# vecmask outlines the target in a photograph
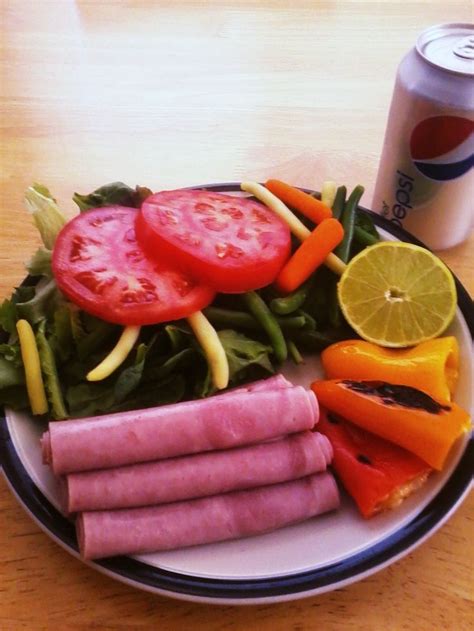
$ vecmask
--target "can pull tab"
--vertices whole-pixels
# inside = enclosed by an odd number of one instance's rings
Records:
[[[453,51],[458,57],[474,60],[474,35],[469,36],[462,39],[454,46]]]

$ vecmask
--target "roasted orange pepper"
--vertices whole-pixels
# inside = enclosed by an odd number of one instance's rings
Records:
[[[414,453],[435,469],[441,470],[454,443],[470,426],[470,415],[455,403],[443,404],[439,403],[426,394],[414,388],[377,381],[328,380],[315,382],[311,386],[321,405],[351,422]]]
[[[394,349],[386,348],[361,340],[348,340],[339,342],[330,346],[324,350],[321,357],[324,370],[328,379],[382,380],[394,384],[411,386],[421,390],[440,402],[450,402],[458,380],[459,348],[455,337],[450,336],[430,340],[408,349]]]

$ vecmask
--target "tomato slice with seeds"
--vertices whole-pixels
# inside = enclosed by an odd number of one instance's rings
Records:
[[[215,192],[190,189],[160,192],[148,197],[142,205],[136,224],[137,236],[146,251],[153,253],[158,248],[172,261],[218,291],[226,293],[244,292],[268,285],[275,279],[290,253],[291,243],[289,227],[277,216],[262,204],[248,199]]]
[[[107,321],[124,325],[136,325],[151,324],[183,318],[209,304],[215,295],[213,290],[198,283],[186,274],[160,259],[147,256],[136,241],[135,224],[138,213],[136,209],[118,206],[109,206],[88,211],[77,216],[66,224],[56,239],[52,259],[52,268],[58,287],[73,302],[87,312]]]

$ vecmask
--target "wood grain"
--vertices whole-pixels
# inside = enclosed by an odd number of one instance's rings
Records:
[[[0,297],[7,296],[24,275],[24,264],[39,242],[22,202],[23,191],[33,180],[47,184],[67,211],[73,213],[72,192],[88,192],[102,183],[118,179],[155,188],[280,176],[301,185],[316,187],[326,178],[367,185],[363,203],[370,204],[396,67],[422,28],[435,23],[472,20],[472,5],[469,1],[381,2],[328,2],[264,0],[154,2],[146,1],[3,0],[0,51],[1,107],[0,130]],[[1,479],[0,492],[0,629],[71,629],[217,629],[304,630],[308,629],[473,630],[473,496],[469,497],[459,510],[431,539],[402,560],[371,577],[335,592],[294,602],[246,608],[201,605],[167,599],[131,589],[84,566],[51,541],[22,510]],[[474,290],[473,236],[466,243],[440,254],[472,294]]]

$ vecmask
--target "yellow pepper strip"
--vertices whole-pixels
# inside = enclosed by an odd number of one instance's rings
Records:
[[[111,375],[125,360],[132,349],[138,338],[140,333],[140,326],[126,326],[123,330],[121,335],[117,343],[110,353],[92,370],[88,373],[86,377],[88,381],[100,381]]]
[[[328,379],[380,380],[399,385],[411,386],[424,392],[440,403],[449,403],[454,393],[458,378],[459,348],[455,337],[449,336],[426,341],[407,349],[395,349],[385,348],[372,343],[360,340],[346,340],[327,347],[322,353],[321,358],[323,367]]]
[[[266,188],[256,182],[241,182],[241,189],[251,194],[258,199],[285,221],[294,235],[303,242],[310,236],[311,232],[294,214],[283,202]],[[329,269],[338,275],[342,275],[346,267],[345,263],[333,253],[329,253],[324,262]]]
[[[48,412],[48,404],[42,376],[39,354],[34,333],[31,326],[27,320],[22,319],[17,321],[16,327],[19,338],[21,354],[24,366],[26,384],[31,410],[34,415],[40,415]]]
[[[337,188],[337,184],[333,181],[324,181],[322,186],[321,195],[321,202],[330,208],[332,208],[336,194]]]
[[[203,350],[207,360],[211,373],[213,384],[219,390],[227,387],[229,380],[229,367],[227,357],[224,349],[215,329],[200,310],[188,316],[187,320]]]

